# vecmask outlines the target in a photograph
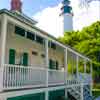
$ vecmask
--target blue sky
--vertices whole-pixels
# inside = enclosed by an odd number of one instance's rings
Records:
[[[31,16],[36,13],[43,10],[44,9],[48,7],[52,7],[57,5],[63,0],[22,0],[23,2],[23,12],[30,16]],[[10,9],[10,1],[12,0],[0,0],[0,9],[5,8]]]

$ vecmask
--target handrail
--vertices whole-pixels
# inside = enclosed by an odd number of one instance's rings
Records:
[[[19,68],[32,69],[37,69],[41,70],[45,70],[47,69],[42,67],[44,66],[40,67],[29,66],[27,67],[28,66],[16,65],[8,64],[4,64],[5,67],[10,67],[8,66],[13,67]]]
[[[65,72],[67,71],[60,70],[52,69],[48,69],[48,71],[57,72]]]
[[[23,68],[28,69],[32,68],[30,69],[36,69],[43,70],[47,70],[47,69],[45,65],[39,65],[35,64],[27,67],[28,66],[18,65],[6,64],[3,65],[6,66],[10,67],[8,66],[12,67]],[[67,72],[62,70],[51,69],[48,68],[48,71],[61,72]],[[38,66],[39,67],[34,67],[34,66]]]

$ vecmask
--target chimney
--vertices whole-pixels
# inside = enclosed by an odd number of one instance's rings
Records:
[[[22,2],[19,0],[11,0],[11,11],[15,11],[22,12]]]

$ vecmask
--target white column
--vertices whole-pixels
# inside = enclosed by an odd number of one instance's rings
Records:
[[[68,74],[68,70],[67,66],[68,68],[67,63],[67,48],[65,48],[64,51],[64,63],[65,75],[65,81],[66,83],[66,79]]]
[[[48,87],[45,92],[45,100],[48,100],[48,95],[49,97],[48,91]]]
[[[72,58],[72,63],[71,61],[72,65],[71,63],[72,67],[71,65],[72,69],[72,76],[74,79],[74,65],[73,56]]]
[[[76,59],[76,69],[77,77],[79,80],[79,71],[78,67],[79,61],[79,56],[77,54]]]
[[[6,44],[6,40],[7,28],[7,20],[6,15],[3,15],[2,17],[1,30],[0,44],[1,49],[0,47],[1,51],[0,54],[1,52],[0,56],[1,54],[0,58],[1,62],[0,60],[2,66],[5,62],[5,53],[6,49],[5,51]]]
[[[93,73],[92,66],[92,62],[90,62],[90,66],[91,78],[91,94],[92,96],[92,91],[93,85],[92,74]]]
[[[82,82],[81,84],[81,100],[84,100],[83,91],[84,93],[83,88],[84,86]]]
[[[90,62],[90,72],[92,78],[93,69],[92,71],[92,62]]]
[[[49,62],[48,49],[48,41],[49,40],[45,39],[45,56],[46,68],[46,87],[48,87],[48,70]]]
[[[1,33],[0,42],[0,91],[2,91],[3,87],[3,74],[4,66],[3,66],[5,63],[5,53],[6,49],[5,51],[6,47],[6,42],[7,28],[7,20],[6,15],[2,15],[1,29]]]
[[[64,51],[64,62],[65,74],[65,83],[67,86],[67,82],[68,72],[67,59],[67,48],[65,48]],[[65,96],[67,99],[67,88],[65,88]]]
[[[87,63],[85,58],[84,61],[84,73],[86,73],[86,63]]]

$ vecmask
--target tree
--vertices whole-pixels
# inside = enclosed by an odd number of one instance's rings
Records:
[[[100,22],[98,21],[89,26],[84,28],[80,31],[78,31],[66,32],[63,37],[59,37],[59,38],[58,40],[63,43],[69,45],[74,48],[78,51],[84,54],[93,60],[93,64],[94,66],[93,65],[94,72],[93,74],[95,78],[98,74],[100,77],[100,73],[98,69],[100,69]]]

